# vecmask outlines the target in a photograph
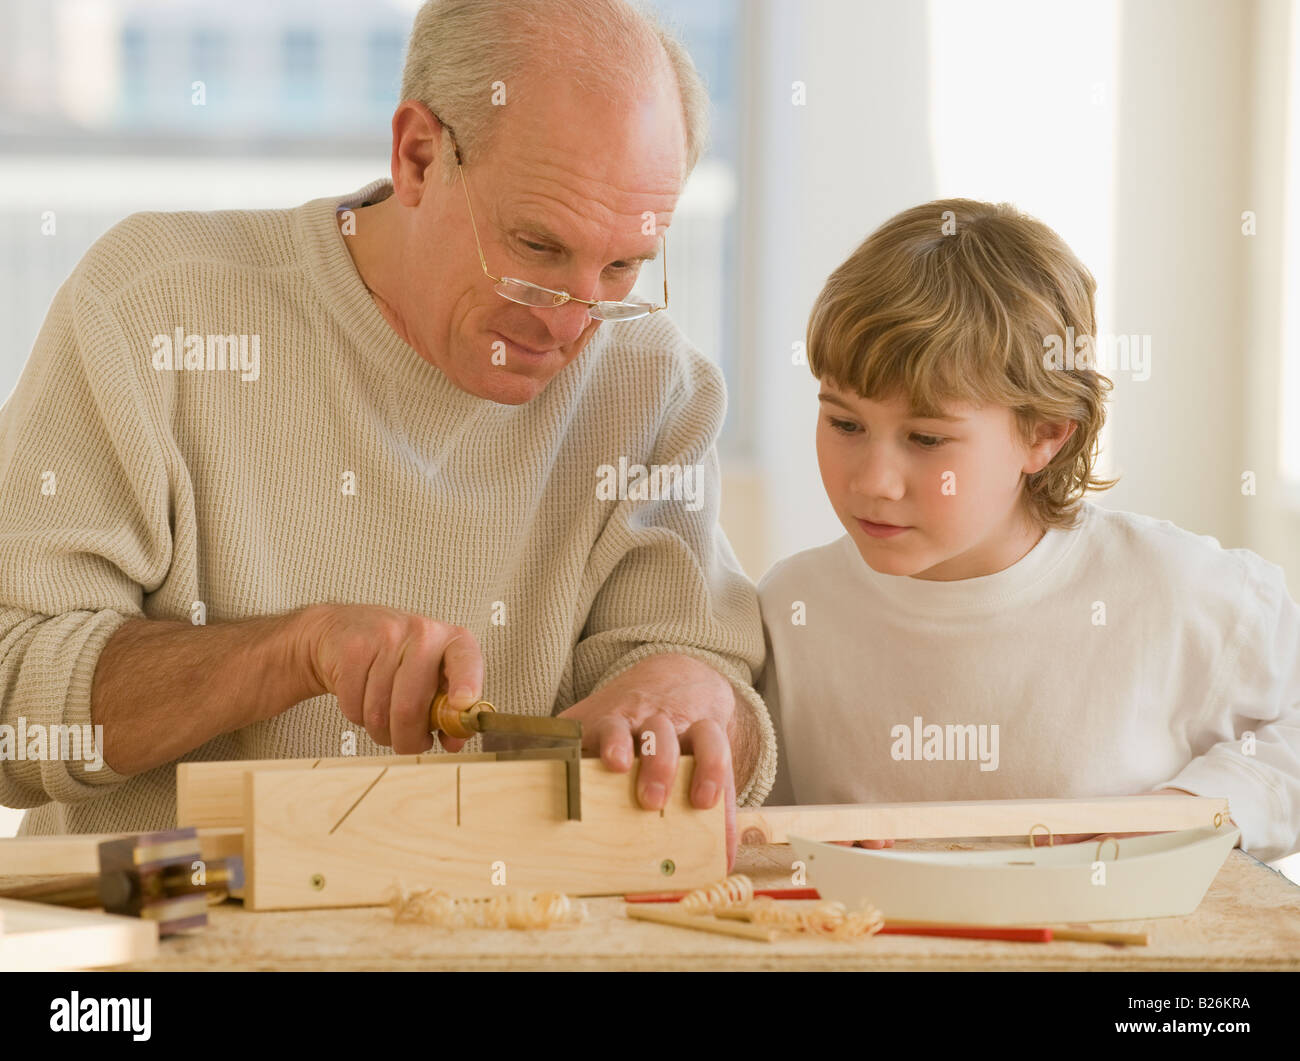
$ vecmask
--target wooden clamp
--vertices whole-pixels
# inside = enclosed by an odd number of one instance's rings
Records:
[[[208,896],[223,897],[230,890],[242,887],[242,855],[234,855],[210,862],[202,857],[201,842],[194,828],[105,839],[98,843],[99,873],[6,888],[0,897],[83,909],[101,907],[108,913],[139,917],[157,922],[161,936],[206,926]]]
[[[44,877],[79,874],[97,874],[100,870],[100,847],[104,842],[136,836],[130,833],[104,833],[25,837],[0,839],[0,876],[29,877]],[[228,858],[242,855],[243,827],[198,828],[199,858],[210,864]],[[239,890],[232,887],[229,892],[238,898]]]

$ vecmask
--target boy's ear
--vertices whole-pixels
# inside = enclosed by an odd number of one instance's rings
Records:
[[[1032,441],[1027,448],[1027,459],[1022,469],[1025,474],[1034,474],[1047,466],[1074,432],[1078,425],[1073,419],[1063,421],[1041,422],[1035,425]]]

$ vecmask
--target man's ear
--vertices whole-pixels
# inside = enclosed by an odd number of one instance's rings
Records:
[[[1047,466],[1079,426],[1072,420],[1038,422],[1035,426],[1032,439],[1027,448],[1027,459],[1021,470],[1026,474],[1034,474]]]
[[[395,197],[403,206],[416,207],[433,183],[440,181],[443,126],[426,105],[416,100],[404,100],[398,106],[392,118],[392,152],[390,165]]]

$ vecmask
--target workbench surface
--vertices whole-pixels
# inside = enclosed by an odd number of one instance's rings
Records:
[[[785,938],[765,943],[626,920],[621,898],[585,899],[589,917],[581,927],[529,932],[505,930],[449,930],[411,924],[395,925],[390,909],[379,907],[287,912],[249,912],[233,901],[210,908],[210,927],[187,936],[164,939],[157,959],[120,968],[147,970],[879,970],[1300,970],[1300,887],[1240,850],[1233,850],[1193,916],[1093,925],[1151,931],[1150,946],[1129,946],[1076,942],[1041,944],[884,935],[848,943]],[[757,887],[789,887],[791,849],[784,845],[741,847],[734,871],[749,874]],[[899,848],[942,851],[953,842],[912,841]]]

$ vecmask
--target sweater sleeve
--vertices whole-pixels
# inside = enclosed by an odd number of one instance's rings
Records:
[[[1231,816],[1241,831],[1241,847],[1263,861],[1273,861],[1300,850],[1300,609],[1287,593],[1282,569],[1252,554],[1242,553],[1246,566],[1245,605],[1208,696],[1214,713],[1208,720],[1206,746],[1180,773],[1159,787],[1177,787],[1199,795],[1228,797]]]
[[[680,653],[706,662],[730,680],[740,704],[750,711],[759,743],[759,757],[750,778],[737,783],[737,804],[759,806],[772,784],[776,762],[775,740],[766,707],[753,687],[754,672],[763,664],[763,643],[756,590],[741,568],[718,522],[720,487],[716,441],[726,406],[721,376],[715,367],[695,354],[691,376],[668,406],[649,464],[681,471],[681,490],[666,489],[664,474],[649,499],[630,498],[606,502],[614,508],[592,549],[584,576],[595,588],[586,622],[573,654],[574,691],[579,701],[647,657],[662,653]],[[628,495],[634,494],[630,471]]]
[[[131,351],[119,326],[80,281],[80,269],[59,289],[16,387],[0,412],[0,805],[32,808],[53,801],[71,803],[98,797],[126,780],[102,760],[102,741],[91,727],[90,691],[98,656],[119,625],[142,614],[142,595],[164,579],[171,556],[167,478],[156,429],[146,410],[131,357],[148,360],[149,350]],[[54,726],[71,727],[94,741],[79,751],[71,739],[63,751]],[[16,747],[37,731],[49,737],[44,756],[39,746]]]

